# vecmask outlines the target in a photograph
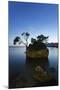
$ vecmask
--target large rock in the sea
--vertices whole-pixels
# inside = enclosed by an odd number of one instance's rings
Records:
[[[47,49],[43,49],[39,50],[27,50],[26,55],[27,53],[27,57],[32,58],[48,58],[49,52],[49,50]]]

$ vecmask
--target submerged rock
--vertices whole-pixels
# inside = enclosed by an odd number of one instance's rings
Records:
[[[40,66],[36,66],[35,71],[38,72],[44,72],[44,71]]]
[[[51,80],[52,80],[52,76],[51,73],[49,73],[42,68],[43,67],[37,66],[36,67],[34,72],[33,75],[34,80],[42,82],[47,82]]]

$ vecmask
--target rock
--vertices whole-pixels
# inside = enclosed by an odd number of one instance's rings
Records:
[[[34,58],[48,58],[49,53],[48,49],[41,49],[43,50],[33,51],[34,50],[31,51],[27,50],[26,55],[27,53],[27,57]]]

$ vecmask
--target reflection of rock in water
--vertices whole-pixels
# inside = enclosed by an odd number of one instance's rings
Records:
[[[13,88],[26,87],[40,86],[48,86],[49,84],[49,86],[53,85],[57,85],[59,83],[54,79],[53,79],[50,73],[51,72],[48,72],[49,63],[48,59],[41,59],[37,58],[37,59],[26,58],[25,67],[26,65],[24,72],[23,73],[18,75],[12,82],[10,86],[10,88],[13,87]],[[51,70],[52,71],[54,71],[53,67]]]
[[[40,85],[44,85],[46,82],[47,85],[54,85],[54,83],[56,83],[55,79],[54,78],[51,73],[50,74],[48,67],[49,69],[49,63],[48,59],[38,59],[40,58],[34,59],[28,58],[26,59],[26,63],[27,73],[29,71],[31,77],[38,83],[39,81]],[[51,84],[52,80],[54,82]],[[42,82],[43,82],[43,83],[42,84]]]
[[[48,59],[44,59],[36,58],[32,59],[30,58],[26,58],[26,69],[28,70],[26,70],[29,74],[30,76],[34,73],[35,69],[38,69],[35,67],[39,67],[40,66],[41,67],[40,71],[42,69],[47,71],[48,69],[49,62]]]
[[[30,76],[32,80],[32,77],[34,80],[33,76],[34,78],[34,74],[37,74],[34,72],[38,72],[36,73],[39,74],[44,75],[42,74],[46,75],[47,72],[46,72],[48,68],[49,63],[48,60],[47,58],[47,60],[43,59],[38,59],[40,58],[35,59],[27,58],[26,61],[26,73],[27,77]]]
[[[28,58],[27,56],[26,61],[26,65],[31,67],[34,68],[37,66],[41,66],[44,70],[48,70],[47,69],[49,65],[49,61],[47,57],[47,59],[35,58],[31,59],[33,58]]]

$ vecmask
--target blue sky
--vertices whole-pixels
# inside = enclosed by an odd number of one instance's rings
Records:
[[[30,43],[30,39],[33,38],[31,37],[36,38],[38,35],[43,34],[46,36],[49,36],[48,42],[57,42],[58,40],[58,5],[56,4],[44,4],[38,3],[40,4],[32,3],[27,3],[19,2],[9,1],[9,13],[8,11],[9,15],[9,45],[13,45],[13,41],[16,36],[21,36],[21,33],[25,32],[29,32],[30,34],[29,41]]]

